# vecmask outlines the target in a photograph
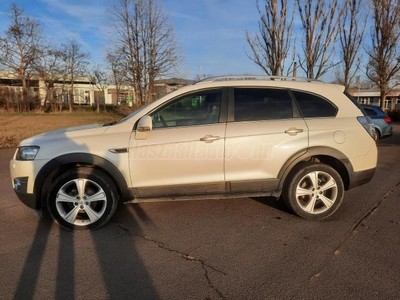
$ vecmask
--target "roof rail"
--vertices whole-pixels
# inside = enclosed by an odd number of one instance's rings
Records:
[[[302,77],[277,76],[261,75],[228,75],[224,76],[219,76],[206,78],[198,81],[192,84],[196,84],[208,82],[226,81],[247,80],[255,80],[276,81],[288,81],[309,82],[314,82],[323,83],[322,81],[314,79]]]

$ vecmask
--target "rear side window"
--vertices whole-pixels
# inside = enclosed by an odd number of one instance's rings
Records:
[[[278,119],[287,119],[293,117],[292,98],[287,90],[279,89],[246,88],[238,88],[234,90],[234,114],[236,122],[245,121],[254,121]]]
[[[302,114],[304,118],[330,117],[336,116],[337,112],[337,107],[330,102],[326,99],[321,97],[314,94],[307,93],[298,91],[292,91],[299,105]]]

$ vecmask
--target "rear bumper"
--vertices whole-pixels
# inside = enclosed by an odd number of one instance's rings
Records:
[[[392,136],[393,134],[393,129],[391,125],[390,128],[390,129],[383,131],[382,134],[381,138],[388,137]]]
[[[348,189],[352,189],[353,188],[367,183],[371,181],[374,175],[376,168],[372,168],[372,169],[365,170],[357,172],[352,173],[350,176],[350,180]]]

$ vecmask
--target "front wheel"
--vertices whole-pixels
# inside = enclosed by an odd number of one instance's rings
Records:
[[[61,226],[70,230],[77,229],[96,229],[106,224],[114,213],[118,203],[116,189],[111,179],[105,174],[92,168],[78,168],[67,171],[57,178],[52,186],[47,198],[47,206],[51,215]]]
[[[284,185],[283,198],[286,204],[293,212],[302,217],[309,219],[323,219],[327,218],[336,212],[343,200],[344,194],[344,185],[340,176],[336,170],[329,166],[321,163],[309,162],[304,162],[295,167],[287,179],[287,183]]]

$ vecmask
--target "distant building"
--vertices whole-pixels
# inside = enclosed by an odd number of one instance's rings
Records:
[[[74,90],[71,91],[72,85],[70,81],[65,81],[58,79],[51,83],[51,97],[47,100],[53,103],[68,105],[71,95],[73,95],[73,105],[96,105],[98,101],[101,104],[115,105],[126,104],[130,105],[135,104],[135,95],[133,87],[129,86],[122,86],[118,87],[114,85],[96,85],[89,76],[81,76],[74,79]],[[165,79],[157,80],[155,84],[153,99],[157,99],[183,86],[192,84],[192,81],[178,78]],[[27,84],[30,96],[40,102],[42,106],[44,105],[47,91],[46,82],[37,75],[31,75],[27,81]],[[21,92],[22,90],[22,81],[12,73],[0,71],[0,88]]]
[[[48,101],[67,104],[69,103],[69,99],[73,94],[73,104],[78,105],[96,105],[98,100],[101,104],[118,105],[122,103],[134,104],[134,89],[129,86],[122,86],[118,88],[114,85],[107,85],[99,86],[94,83],[89,76],[82,76],[76,78],[74,81],[74,90],[71,92],[72,84],[70,81],[65,81],[58,79],[51,83],[51,99]],[[31,75],[27,81],[27,85],[31,97],[39,100],[42,106],[45,104],[46,92],[47,89],[46,82],[36,75]],[[14,74],[0,71],[0,88],[16,91],[22,91],[22,81],[15,76]]]
[[[352,89],[348,92],[361,104],[366,104],[380,106],[380,93],[378,90],[370,89]],[[400,90],[397,89],[390,91],[386,98],[384,106],[385,109],[388,110],[400,109]]]

